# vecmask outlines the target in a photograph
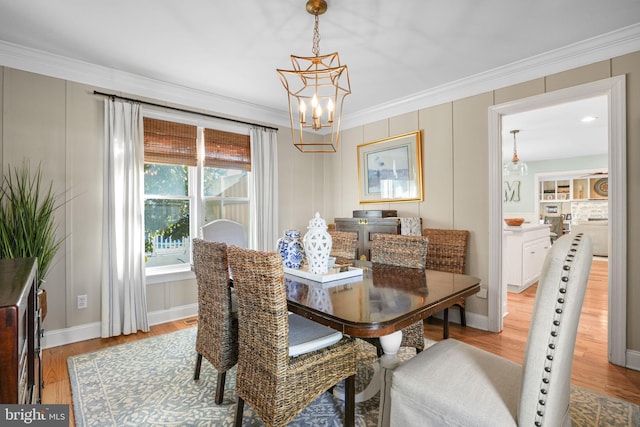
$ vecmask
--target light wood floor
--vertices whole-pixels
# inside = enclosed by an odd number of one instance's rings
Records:
[[[604,394],[620,398],[640,405],[640,372],[619,367],[607,362],[607,261],[594,261],[589,282],[579,327],[572,373],[572,383]],[[535,285],[520,294],[509,293],[508,307],[510,314],[505,318],[503,331],[498,334],[452,324],[450,328],[450,336],[517,362],[522,362],[535,292]],[[66,361],[71,356],[139,339],[171,332],[194,326],[194,318],[164,324],[152,327],[151,332],[105,339],[94,339],[44,350],[43,358],[45,387],[43,391],[43,403],[73,404]],[[442,338],[442,324],[430,321],[425,324],[425,336],[431,339],[438,340]],[[74,425],[72,418],[70,425]]]
[[[607,281],[607,261],[594,260],[592,267],[578,330],[572,373],[572,384],[632,402],[640,406],[640,372],[613,365],[608,362],[607,325],[607,306],[608,302]],[[503,331],[497,334],[468,327],[462,327],[456,324],[450,325],[450,337],[457,339],[514,361],[518,363],[522,363],[536,288],[532,286],[520,294],[508,293],[508,314],[505,318]],[[442,325],[430,320],[425,325],[425,336],[431,339],[438,340],[442,339]]]

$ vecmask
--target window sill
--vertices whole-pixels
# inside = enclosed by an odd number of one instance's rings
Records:
[[[145,270],[146,282],[147,285],[151,285],[175,281],[195,279],[195,273],[192,271],[190,263],[179,267],[173,266],[167,268],[159,267],[149,268]]]

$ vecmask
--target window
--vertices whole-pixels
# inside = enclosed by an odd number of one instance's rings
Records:
[[[178,270],[188,268],[191,263],[191,239],[196,236],[201,226],[215,219],[230,219],[243,224],[248,235],[250,201],[248,188],[251,165],[249,136],[145,117],[144,122],[145,148],[144,186],[145,244],[146,273]],[[201,152],[202,162],[197,156]]]
[[[249,136],[210,129],[204,129],[204,158],[203,185],[204,209],[204,223],[223,218],[233,220],[245,225],[245,235],[249,235],[246,226],[249,222],[249,213],[248,174],[251,170],[251,157]]]
[[[203,186],[204,204],[204,222],[205,224],[216,219],[229,219],[244,224],[249,224],[248,174],[246,171],[229,169],[214,168],[204,167],[204,182]]]
[[[190,264],[190,222],[192,207],[192,199],[189,195],[189,167],[182,165],[167,165],[151,163],[145,163],[144,168],[145,177],[144,181],[145,193],[144,210],[145,232],[145,251],[146,267],[154,267],[181,264]]]

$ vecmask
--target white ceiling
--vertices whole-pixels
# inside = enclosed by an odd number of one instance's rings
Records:
[[[522,113],[503,116],[502,121],[503,161],[509,161],[513,154],[513,137],[512,130],[520,130],[516,135],[517,152],[520,160],[526,162],[604,154],[608,154],[608,108],[606,96],[601,96],[579,101],[564,103],[550,107],[533,110]],[[592,117],[596,120],[585,122],[581,121],[587,117]]]
[[[290,54],[311,56],[313,17],[305,11],[305,0],[256,1],[174,0],[0,0],[0,41],[15,47],[33,49],[51,54],[236,100],[276,112],[287,111],[286,94],[276,74],[276,68],[290,68]],[[345,116],[372,109],[377,106],[398,104],[418,93],[433,92],[452,83],[487,73],[640,23],[640,0],[540,0],[536,1],[470,0],[443,1],[427,0],[366,1],[362,0],[328,0],[328,12],[320,17],[320,54],[339,52],[341,61],[348,65],[352,91],[345,101]],[[527,158],[527,138],[534,133],[521,118],[513,117],[514,126],[522,128],[521,158]],[[574,129],[564,138],[585,141],[588,137]],[[547,123],[546,132],[558,136]],[[544,141],[540,136],[535,142],[541,147]],[[546,151],[561,145],[553,142]]]

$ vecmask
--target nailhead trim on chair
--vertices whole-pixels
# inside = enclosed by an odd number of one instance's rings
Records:
[[[571,265],[575,257],[576,248],[580,243],[582,239],[583,233],[576,235],[571,245],[570,251],[566,256],[561,279],[559,284],[558,293],[556,300],[555,311],[552,328],[548,342],[546,357],[538,399],[536,415],[535,426],[539,427],[543,425],[544,413],[544,408],[546,404],[546,396],[548,392],[553,361],[556,348],[556,343],[560,328],[562,315],[564,311],[566,288],[566,284],[569,280]]]

